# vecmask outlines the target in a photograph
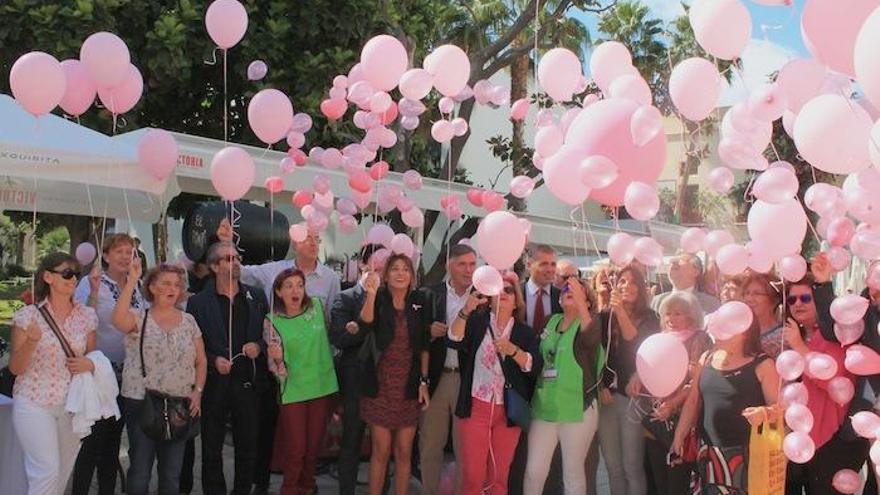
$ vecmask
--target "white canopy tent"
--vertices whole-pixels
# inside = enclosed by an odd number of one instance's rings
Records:
[[[143,172],[137,163],[137,143],[117,140],[68,120],[54,115],[46,115],[38,119],[27,113],[10,96],[0,95],[0,209],[68,214],[138,220],[152,223],[158,221],[168,201],[179,192],[175,178],[161,182]]]

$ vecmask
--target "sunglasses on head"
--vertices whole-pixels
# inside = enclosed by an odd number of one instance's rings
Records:
[[[800,296],[792,295],[788,296],[786,299],[787,304],[790,306],[794,305],[798,300],[803,304],[810,304],[813,300],[813,296],[810,294],[801,294]]]
[[[50,269],[46,270],[51,273],[60,275],[63,279],[68,280],[79,277],[79,272],[71,268],[66,268],[60,271]]]

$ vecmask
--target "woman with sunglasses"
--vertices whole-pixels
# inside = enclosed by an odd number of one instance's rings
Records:
[[[842,426],[846,420],[849,402],[841,404],[833,401],[828,391],[829,380],[821,380],[805,372],[801,379],[808,392],[807,406],[813,414],[813,427],[809,434],[816,448],[813,458],[805,464],[789,463],[786,484],[786,493],[799,494],[804,487],[809,494],[832,494],[837,492],[832,487],[833,476],[841,469],[852,469],[858,472],[865,459],[868,448],[867,441],[854,435]],[[830,314],[830,307],[834,294],[831,282],[832,270],[826,254],[821,253],[812,260],[810,273],[802,280],[786,287],[786,302],[788,314],[784,332],[786,346],[806,357],[812,353],[821,353],[831,357],[837,362],[837,375],[832,378],[844,377],[854,383],[856,378],[845,369],[846,349],[838,342],[833,329],[835,324]]]
[[[454,420],[461,444],[462,495],[502,495],[508,492],[508,474],[522,429],[507,416],[504,391],[507,386],[526,401],[531,401],[536,377],[541,371],[542,361],[535,332],[517,317],[517,301],[522,301],[522,296],[517,294],[520,281],[514,272],[503,274],[503,290],[499,295],[488,298],[476,291],[472,292],[447,333],[452,347],[459,352],[461,382]]]
[[[532,405],[532,420],[528,434],[528,455],[523,493],[527,495],[540,495],[544,490],[552,459],[557,445],[561,446],[564,490],[565,495],[580,495],[586,492],[585,461],[598,425],[598,375],[597,362],[601,330],[598,324],[591,325],[590,303],[585,284],[576,278],[569,278],[562,289],[560,302],[564,313],[551,316],[541,337],[540,350],[544,363],[543,371],[538,378]]]
[[[207,372],[207,361],[201,332],[193,316],[179,309],[178,305],[185,295],[186,283],[186,272],[182,267],[163,263],[148,271],[143,282],[145,299],[151,304],[148,310],[131,308],[131,299],[141,274],[141,260],[136,257],[130,261],[129,276],[113,312],[113,324],[126,335],[126,353],[121,394],[125,403],[125,418],[129,441],[129,466],[125,493],[129,495],[147,495],[155,458],[158,459],[158,494],[163,495],[179,494],[179,480],[187,438],[172,440],[156,441],[146,435],[140,424],[141,411],[147,389],[175,397],[188,397],[190,416],[195,417],[201,415],[201,403]]]
[[[290,267],[280,273],[273,284],[274,295],[272,313],[265,318],[263,336],[268,348],[268,367],[281,383],[280,412],[277,432],[285,438],[279,443],[283,448],[284,476],[280,494],[287,495],[313,493],[316,489],[315,474],[318,456],[332,406],[331,398],[338,388],[323,306],[320,299],[308,296],[304,272]]]
[[[65,489],[80,447],[80,439],[73,431],[72,416],[65,411],[66,398],[74,374],[94,372],[94,364],[85,355],[95,349],[97,320],[94,310],[75,301],[73,297],[81,267],[76,259],[66,253],[53,253],[42,258],[34,279],[34,304],[22,308],[13,317],[10,370],[17,377],[14,386],[13,426],[24,451],[29,495],[61,495]]]

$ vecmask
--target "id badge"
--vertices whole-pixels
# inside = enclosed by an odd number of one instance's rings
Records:
[[[545,368],[542,373],[542,377],[546,380],[553,380],[557,378],[558,372],[556,368],[552,367],[548,368]]]

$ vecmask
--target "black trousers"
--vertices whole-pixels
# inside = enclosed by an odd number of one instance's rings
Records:
[[[119,456],[121,436],[125,422],[121,419],[103,419],[93,424],[91,434],[83,440],[74,468],[72,484],[72,495],[88,495],[96,467],[98,475],[98,495],[112,495],[116,493],[117,472],[119,465]],[[121,412],[123,408],[121,395],[117,399]]]
[[[249,495],[252,487],[256,457],[259,428],[259,405],[260,395],[256,388],[232,381],[229,377],[220,377],[216,375],[208,375],[202,402],[201,440],[202,444],[202,481],[204,495],[227,495],[227,487],[223,472],[223,459],[222,454],[227,422],[231,418],[234,447],[234,495]]]
[[[513,457],[510,468],[508,478],[508,495],[523,495],[524,477],[528,455],[528,436],[527,432],[522,432]],[[544,486],[543,495],[558,495],[564,493],[563,480],[561,450],[558,445],[554,452],[549,471]]]
[[[339,368],[338,375],[340,383],[343,404],[342,427],[342,433],[339,456],[337,461],[339,490],[339,495],[354,495],[356,490],[358,470],[361,456],[361,449],[366,425],[360,416],[360,369],[356,362],[353,364],[344,362]]]
[[[186,442],[184,454],[179,481],[179,491],[183,494],[190,494],[193,489],[193,473],[195,457],[195,439],[193,438]]]
[[[672,467],[668,466],[667,462],[667,455],[670,449],[657,440],[650,438],[646,438],[645,443],[645,450],[650,470],[648,474],[653,478],[655,491],[653,492],[659,495],[666,494],[687,494],[690,481],[690,475],[694,466],[693,464],[682,464]]]
[[[804,492],[808,495],[836,495],[840,494],[832,486],[833,477],[840,469],[850,469],[858,471],[868,458],[869,444],[866,439],[860,438],[853,440],[847,440],[842,437],[840,429],[830,440],[816,451],[813,458],[805,464],[788,463],[786,482],[786,495],[800,495]]]
[[[262,488],[268,488],[270,481],[272,456],[274,448],[275,431],[279,412],[279,391],[278,384],[273,375],[267,378],[269,386],[260,392],[260,404],[259,427],[253,484]]]

